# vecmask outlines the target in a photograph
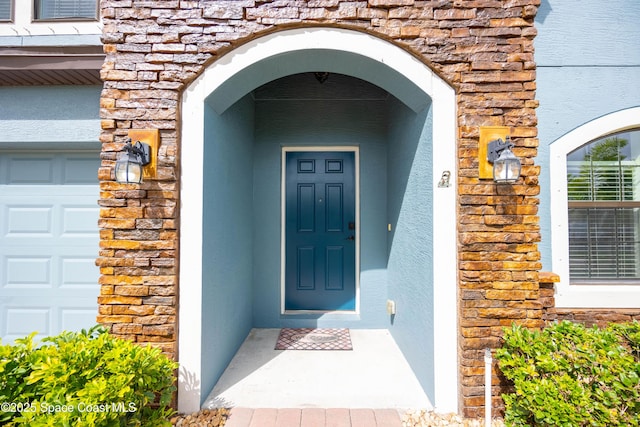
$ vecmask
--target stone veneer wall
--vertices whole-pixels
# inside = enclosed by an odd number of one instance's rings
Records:
[[[358,1],[322,0],[235,1],[141,0],[101,0],[106,58],[102,71],[104,86],[101,98],[102,151],[100,215],[100,255],[97,261],[101,271],[98,321],[109,326],[114,334],[142,343],[153,343],[177,358],[178,249],[179,215],[179,109],[182,89],[222,54],[265,32],[305,25],[327,25],[360,30],[390,41],[416,54],[457,89],[458,117],[459,330],[459,350],[461,407],[466,416],[483,415],[483,349],[500,345],[501,328],[515,321],[531,327],[543,326],[543,308],[539,296],[538,272],[539,268],[538,183],[539,167],[534,165],[538,145],[535,109],[534,19],[540,0],[380,0]],[[516,185],[498,186],[489,180],[479,180],[477,159],[479,126],[511,126],[516,155],[523,160],[522,177]],[[158,177],[139,186],[114,183],[112,165],[126,138],[128,129],[158,128],[161,134]],[[494,374],[494,396],[499,405],[500,382]]]

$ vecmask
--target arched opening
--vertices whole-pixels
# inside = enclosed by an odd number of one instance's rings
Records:
[[[179,409],[186,412],[198,409],[251,328],[306,327],[310,326],[389,329],[432,402],[440,410],[457,411],[457,338],[455,227],[455,107],[454,91],[424,64],[395,45],[360,32],[331,28],[306,28],[279,32],[251,41],[214,62],[185,92],[182,111],[181,267],[180,280],[180,345]],[[357,275],[354,307],[344,312],[288,312],[283,304],[284,237],[283,228],[283,152],[288,151],[350,151],[356,153],[356,183]],[[395,300],[398,310],[394,317],[386,313],[386,300]],[[441,174],[448,170],[452,177],[449,186],[438,186]],[[326,82],[316,78],[315,72],[329,73]]]

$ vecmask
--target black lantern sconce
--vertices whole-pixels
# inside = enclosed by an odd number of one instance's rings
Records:
[[[130,130],[128,140],[119,154],[115,166],[115,178],[118,183],[141,183],[144,178],[155,178],[156,168],[156,157],[158,142],[159,131],[155,128],[150,130]],[[133,139],[137,142],[132,143]]]
[[[521,163],[511,150],[514,146],[510,138],[510,128],[499,126],[480,127],[480,134],[478,155],[479,165],[479,179],[492,179],[497,183],[513,183],[517,181],[520,176],[521,168]]]
[[[149,145],[138,141],[133,145],[130,138],[125,145],[116,162],[115,167],[115,173],[116,181],[120,183],[141,183],[143,178],[143,167],[150,163],[151,158]]]
[[[506,140],[498,139],[491,141],[488,146],[488,155],[487,160],[493,164],[493,178],[496,183],[513,183],[519,178],[521,170],[521,162],[513,153],[511,149],[515,145],[510,141],[510,136],[506,135]]]

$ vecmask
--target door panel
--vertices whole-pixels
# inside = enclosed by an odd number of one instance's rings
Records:
[[[355,257],[356,250],[355,227],[355,152],[286,152],[285,217],[285,256],[285,310],[355,310],[355,288],[356,284]]]
[[[326,289],[331,290],[344,290],[344,267],[345,249],[343,245],[338,247],[327,247],[326,252],[327,256],[326,259]]]
[[[298,247],[297,250],[296,268],[297,280],[297,290],[315,290],[315,247]]]
[[[315,232],[315,184],[298,184],[297,216],[297,229],[299,233],[308,232]]]

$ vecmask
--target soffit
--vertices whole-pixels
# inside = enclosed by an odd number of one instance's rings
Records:
[[[62,47],[52,46],[42,47],[0,47],[0,86],[26,86],[49,85],[93,85],[102,84],[100,77],[100,70],[104,60],[104,54],[101,46],[66,46]]]

